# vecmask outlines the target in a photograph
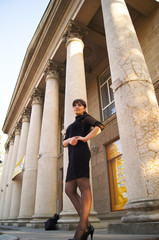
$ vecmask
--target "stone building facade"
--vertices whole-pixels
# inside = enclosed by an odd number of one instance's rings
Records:
[[[5,146],[6,151],[1,183],[0,208],[0,215],[1,223],[23,225],[39,225],[55,213],[60,213],[59,226],[69,228],[78,221],[78,217],[72,205],[64,192],[66,171],[68,162],[67,149],[63,149],[62,144],[63,133],[67,127],[74,119],[72,108],[72,101],[77,98],[84,98],[87,102],[89,114],[104,123],[105,127],[102,133],[90,141],[90,147],[92,155],[90,164],[93,199],[90,220],[98,227],[107,227],[108,224],[122,222],[126,223],[149,222],[159,222],[159,217],[157,210],[159,206],[159,156],[158,152],[159,146],[159,111],[158,107],[159,93],[159,6],[156,0],[139,1],[129,0],[51,0],[46,10],[27,50],[3,127],[3,132],[9,135]]]

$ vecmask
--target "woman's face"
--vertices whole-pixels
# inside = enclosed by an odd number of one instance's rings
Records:
[[[80,103],[76,103],[73,107],[74,113],[77,115],[83,115],[83,114],[86,110],[86,108],[79,102]]]

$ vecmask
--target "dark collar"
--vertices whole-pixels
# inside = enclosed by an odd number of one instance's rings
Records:
[[[86,115],[88,115],[87,112],[84,112],[83,115],[78,115],[74,118],[77,120],[84,118],[85,118]]]

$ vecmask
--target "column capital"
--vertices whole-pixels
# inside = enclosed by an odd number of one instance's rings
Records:
[[[9,142],[6,142],[4,146],[5,147],[5,151],[8,152],[9,150]]]
[[[9,138],[9,144],[12,145],[13,145],[14,141],[15,135],[16,134],[12,133]]]
[[[46,80],[47,80],[48,75],[49,77],[58,78],[58,80],[60,76],[64,70],[64,66],[63,65],[59,65],[57,62],[50,59],[49,58],[44,74],[45,72]]]
[[[67,41],[73,38],[77,38],[81,40],[83,40],[83,39],[86,35],[88,32],[85,27],[78,23],[72,20],[70,20],[68,27],[64,35],[63,34],[63,38],[65,42],[65,43],[69,42]]]
[[[31,98],[32,104],[32,105],[35,104],[42,104],[43,103],[43,99],[44,95],[42,91],[43,90],[37,89],[39,88],[34,88],[32,94]]]
[[[22,115],[22,122],[29,122],[30,120],[30,113],[31,113],[30,109],[31,108],[25,107],[23,111],[21,117]]]
[[[21,127],[21,122],[17,122],[15,126],[15,132],[14,130],[15,134],[16,135],[20,135]]]

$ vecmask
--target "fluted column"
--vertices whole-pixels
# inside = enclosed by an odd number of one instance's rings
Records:
[[[3,212],[5,197],[4,188],[5,190],[5,181],[6,169],[8,157],[9,148],[9,144],[8,141],[5,145],[5,154],[4,158],[3,167],[1,179],[1,187],[0,189],[1,193],[0,191],[1,196],[0,201],[0,220],[1,220],[3,216]]]
[[[15,170],[17,154],[18,150],[20,136],[21,124],[17,122],[14,133],[15,135],[13,149],[11,158],[10,163],[9,172],[7,180],[7,184],[5,200],[3,216],[6,220],[7,219],[9,218],[11,202],[12,192],[13,187],[13,183],[12,179],[14,170]]]
[[[4,188],[4,196],[3,211],[3,219],[7,219],[5,216],[4,208],[5,204],[6,196],[8,185],[8,179],[10,166],[11,162],[12,152],[13,152],[14,138],[15,137],[14,133],[12,134],[11,135],[9,141],[9,149],[8,158],[7,160],[5,173],[4,180],[4,185],[5,183]]]
[[[16,164],[24,157],[26,153],[26,149],[28,134],[29,128],[30,114],[30,110],[31,109],[25,108],[22,114],[22,125],[20,138],[19,143],[18,151],[17,155],[17,159]],[[11,203],[10,212],[10,219],[14,220],[15,218],[16,220],[19,214],[20,201],[21,195],[22,177],[17,176],[13,182],[13,187]]]
[[[72,21],[71,20],[67,31],[64,36],[64,40],[66,43],[67,54],[66,65],[66,73],[65,94],[65,105],[64,124],[65,128],[71,123],[73,122],[75,118],[74,113],[72,107],[72,102],[77,98],[81,98],[87,101],[86,84],[85,76],[84,59],[83,53],[84,45],[83,40],[82,42],[83,37],[86,33],[86,31],[81,29],[82,28]]]
[[[64,36],[64,39],[66,43],[67,54],[66,65],[66,72],[65,95],[64,126],[65,130],[75,119],[75,116],[73,111],[72,104],[73,101],[78,98],[83,99],[87,102],[86,83],[85,75],[84,60],[83,53],[84,47],[83,38],[87,32],[80,26],[71,20],[67,30]],[[60,214],[61,218],[60,217],[59,223],[70,224],[78,222],[78,216],[71,202],[65,193],[65,182],[68,164],[68,149],[64,147],[63,166],[64,177],[63,192],[63,210]],[[99,221],[95,216],[96,214],[93,207],[93,200],[92,202],[92,206],[90,215],[91,221]],[[92,181],[90,175],[90,183]]]
[[[112,86],[114,93],[115,102],[123,156],[128,198],[128,202],[124,208],[129,210],[128,216],[122,218],[122,221],[127,222],[159,221],[159,215],[156,209],[159,207],[159,152],[159,109],[154,90],[140,45],[127,8],[124,0],[102,0],[102,6],[106,36],[109,59],[112,77]]]
[[[31,219],[32,216],[34,212],[36,190],[37,174],[38,157],[39,149],[40,135],[41,129],[42,113],[43,95],[41,91],[39,89],[35,88],[33,91],[32,97],[31,98],[32,102],[32,106],[30,122],[26,152],[25,163],[25,167],[23,177],[21,199],[19,217],[19,221],[25,221]]]
[[[37,182],[35,208],[34,220],[45,219],[57,212],[57,169],[58,147],[58,133],[59,111],[59,70],[57,66],[50,60],[47,67],[46,72],[46,83],[44,105],[41,134],[39,151],[38,168]]]

